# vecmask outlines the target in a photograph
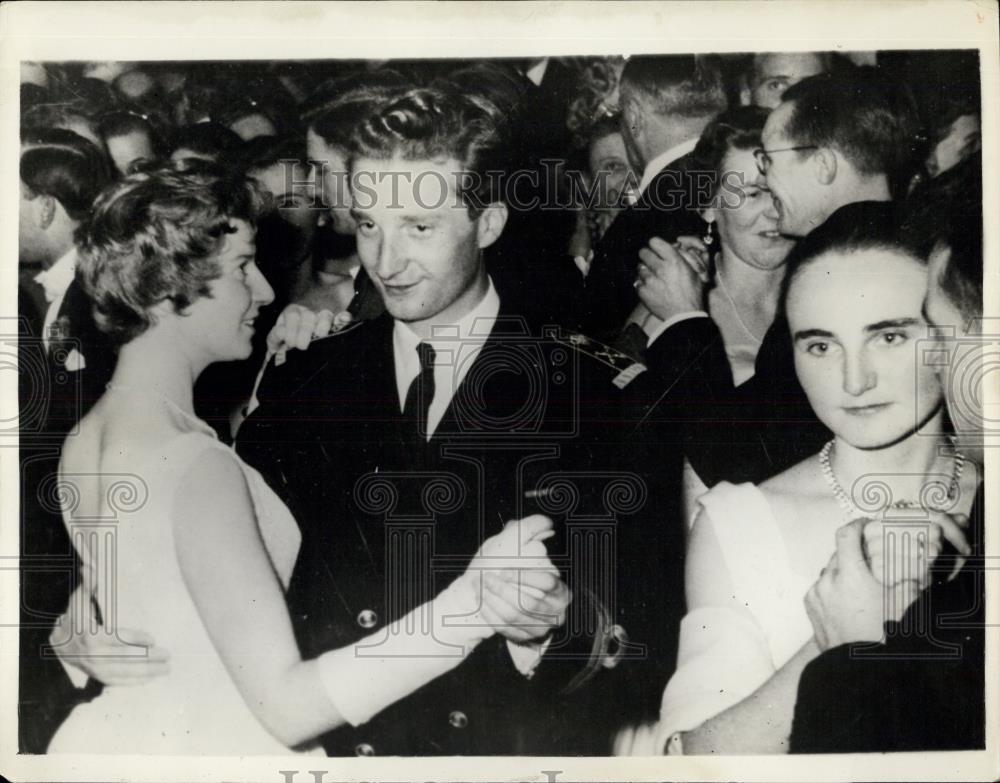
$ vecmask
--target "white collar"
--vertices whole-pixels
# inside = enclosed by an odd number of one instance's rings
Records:
[[[643,193],[653,178],[661,171],[678,159],[693,151],[697,144],[699,138],[695,137],[670,148],[654,158],[646,166],[639,187],[639,194]]]
[[[46,301],[51,303],[63,296],[74,278],[77,259],[77,249],[74,245],[50,267],[35,276],[34,280],[43,287]]]
[[[545,75],[549,61],[549,57],[544,57],[537,63],[526,71],[525,75],[536,87],[540,87]]]
[[[433,324],[431,337],[425,341],[404,323],[398,320],[394,321],[393,344],[397,386],[401,410],[412,380],[420,373],[419,358],[416,349],[419,342],[426,341],[435,349],[435,393],[428,418],[429,430],[433,432],[448,406],[454,393],[492,331],[500,310],[500,300],[492,280],[488,278],[488,290],[480,302],[464,316],[453,324]]]

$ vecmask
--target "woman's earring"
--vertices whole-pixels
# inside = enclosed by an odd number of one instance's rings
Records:
[[[711,246],[714,241],[714,221],[712,222],[707,222],[706,225],[705,235],[702,238],[702,240],[706,246]]]

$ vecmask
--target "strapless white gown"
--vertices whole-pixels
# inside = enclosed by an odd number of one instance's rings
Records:
[[[667,685],[662,702],[660,731],[665,739],[675,732],[691,730],[753,693],[781,668],[814,634],[803,602],[814,580],[802,574],[791,561],[786,543],[767,498],[754,484],[733,485],[723,481],[699,499],[709,516],[701,518],[711,526],[719,543],[740,609],[731,606],[701,607],[689,612],[681,622],[677,669]],[[831,555],[835,544],[831,534]]]
[[[302,538],[291,513],[255,470],[247,465],[202,422],[193,419],[191,430],[172,439],[144,464],[134,466],[134,477],[122,477],[117,490],[106,477],[102,491],[109,507],[119,506],[109,521],[79,520],[64,504],[63,519],[85,564],[96,565],[97,595],[106,627],[136,628],[148,632],[170,655],[170,673],[138,686],[106,686],[99,697],[74,709],[58,730],[48,749],[50,753],[172,754],[230,756],[292,753],[263,728],[242,698],[214,646],[184,582],[175,551],[170,513],[176,497],[185,490],[179,481],[195,459],[207,449],[223,449],[241,467],[250,490],[262,537],[280,583],[287,587]],[[322,755],[319,745],[313,744],[297,752]],[[71,476],[60,475],[62,482],[73,481]]]

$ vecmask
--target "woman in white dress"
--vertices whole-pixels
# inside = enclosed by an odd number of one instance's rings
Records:
[[[820,453],[758,485],[721,483],[704,496],[689,542],[686,566],[687,614],[681,625],[678,668],[665,690],[659,727],[643,727],[620,741],[619,751],[637,753],[737,754],[786,752],[800,673],[824,643],[815,639],[805,600],[822,569],[833,565],[838,537],[858,518],[881,520],[864,526],[865,555],[890,592],[892,616],[867,618],[867,642],[882,639],[883,621],[899,617],[928,578],[929,568],[940,551],[942,534],[959,552],[968,551],[963,532],[950,516],[969,514],[978,479],[945,433],[941,387],[934,367],[919,348],[928,328],[921,314],[926,287],[925,263],[902,243],[889,212],[877,205],[859,204],[840,211],[800,243],[791,256],[783,302],[794,345],[796,371],[815,412],[835,436]],[[882,540],[889,519],[914,520],[913,548],[891,553]]]
[[[127,177],[99,198],[80,242],[79,275],[94,303],[98,323],[120,346],[118,363],[108,390],[64,445],[59,475],[64,520],[83,563],[84,583],[73,599],[82,617],[93,599],[100,609],[103,631],[140,627],[169,650],[169,664],[161,663],[159,676],[110,683],[96,699],[75,709],[55,734],[48,752],[235,755],[321,752],[314,738],[346,722],[357,725],[461,662],[462,657],[430,655],[441,642],[460,645],[467,653],[509,618],[512,605],[531,612],[560,612],[551,587],[557,580],[542,543],[552,522],[532,516],[486,541],[464,574],[434,599],[398,622],[426,629],[425,634],[381,633],[380,658],[359,657],[352,646],[303,661],[296,645],[283,594],[297,556],[301,536],[291,514],[260,477],[193,414],[192,388],[200,372],[212,362],[243,359],[250,355],[254,318],[274,294],[255,263],[254,222],[259,210],[257,192],[248,181],[208,171],[164,170]],[[520,578],[496,557],[519,553]],[[136,645],[136,656],[145,657],[148,648]],[[486,572],[481,554],[492,558]]]

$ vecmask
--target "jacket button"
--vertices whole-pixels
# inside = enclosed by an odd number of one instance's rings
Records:
[[[377,624],[378,618],[377,613],[370,609],[364,609],[357,615],[357,622],[359,626],[365,629],[371,629]]]
[[[375,751],[373,746],[367,743],[359,743],[355,748],[355,754],[358,756],[375,756]]]
[[[460,729],[466,727],[468,724],[468,717],[464,712],[456,710],[451,712],[449,715],[449,722],[452,727]]]

